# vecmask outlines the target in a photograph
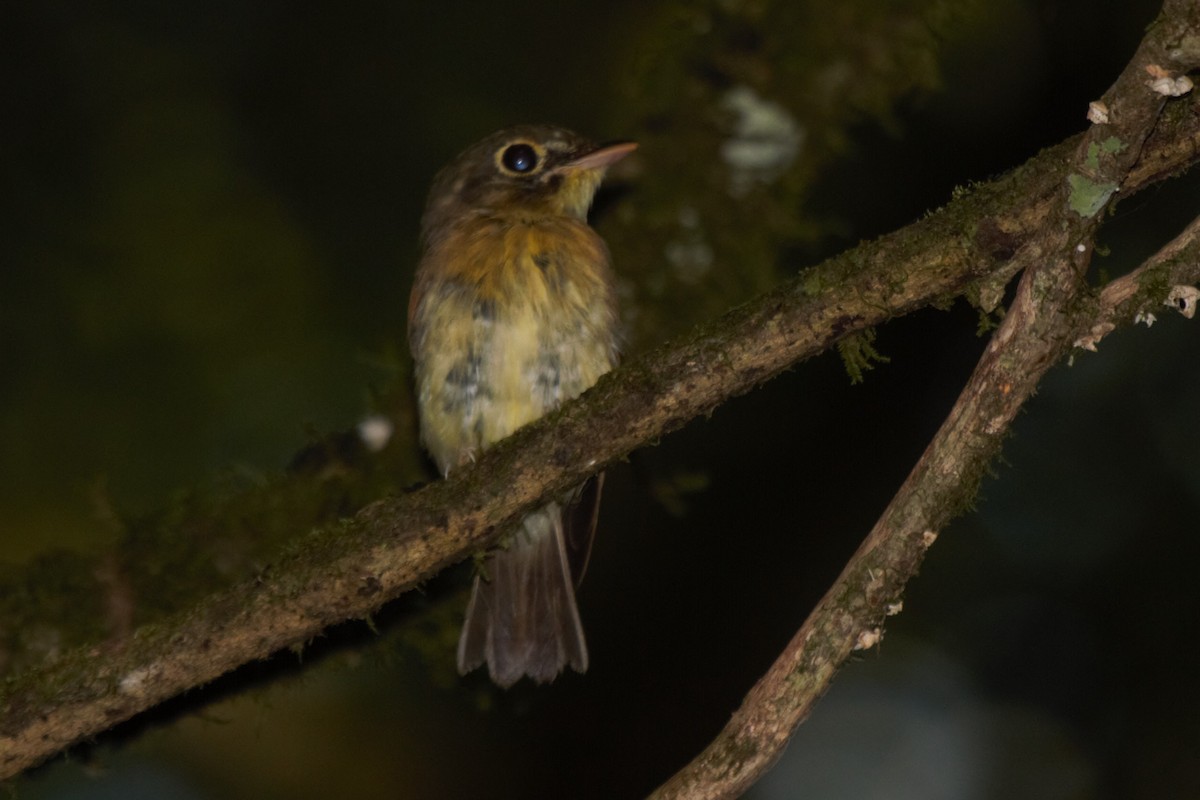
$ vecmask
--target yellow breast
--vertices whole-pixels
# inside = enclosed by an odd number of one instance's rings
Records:
[[[410,311],[410,342],[413,350],[424,443],[444,472],[589,387],[614,366],[617,356],[615,300],[606,247],[585,222],[560,216],[531,220],[482,216],[461,223],[430,246],[419,268]]]

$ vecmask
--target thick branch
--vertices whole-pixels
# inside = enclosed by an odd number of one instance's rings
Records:
[[[1037,259],[1041,231],[1066,175],[1065,159],[1077,140],[1043,153],[1006,177],[981,187],[920,222],[826,262],[683,339],[632,360],[580,399],[485,454],[475,466],[403,497],[379,502],[340,524],[310,533],[254,581],[211,597],[162,626],[142,627],[120,645],[75,650],[40,669],[8,678],[0,698],[0,778],[10,776],[77,741],[248,662],[318,635],[327,625],[364,616],[446,566],[487,545],[511,521],[545,497],[578,483],[586,476],[823,349],[842,336],[958,294],[972,282]],[[1122,190],[1125,194],[1187,168],[1200,157],[1200,114],[1182,114],[1162,131]]]

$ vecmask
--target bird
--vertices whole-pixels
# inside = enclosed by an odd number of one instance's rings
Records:
[[[620,343],[616,289],[607,246],[587,222],[588,210],[607,169],[637,148],[627,141],[599,145],[563,127],[539,124],[504,128],[469,147],[435,175],[421,222],[421,255],[410,296],[408,322],[421,441],[443,475],[470,462],[485,449],[591,387],[618,363]],[[457,671],[465,675],[486,663],[491,681],[507,689],[526,676],[537,684],[550,682],[568,666],[581,673],[588,669],[588,650],[576,602],[575,583],[594,531],[595,513],[584,514],[582,545],[571,524],[585,505],[572,509],[586,490],[582,485],[530,512],[484,560],[475,574],[457,650]],[[597,502],[602,475],[591,486]]]

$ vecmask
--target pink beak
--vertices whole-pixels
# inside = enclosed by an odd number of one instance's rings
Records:
[[[575,170],[580,169],[604,169],[636,150],[638,146],[636,142],[622,142],[603,146],[571,161],[563,165],[561,169]]]

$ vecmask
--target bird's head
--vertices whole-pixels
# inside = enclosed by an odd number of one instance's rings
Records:
[[[567,129],[548,125],[524,125],[501,130],[468,148],[438,174],[432,186],[422,225],[427,240],[456,221],[479,212],[535,219],[545,216],[562,215],[584,220],[595,193],[608,167],[634,150],[637,145],[631,141],[598,145]]]

